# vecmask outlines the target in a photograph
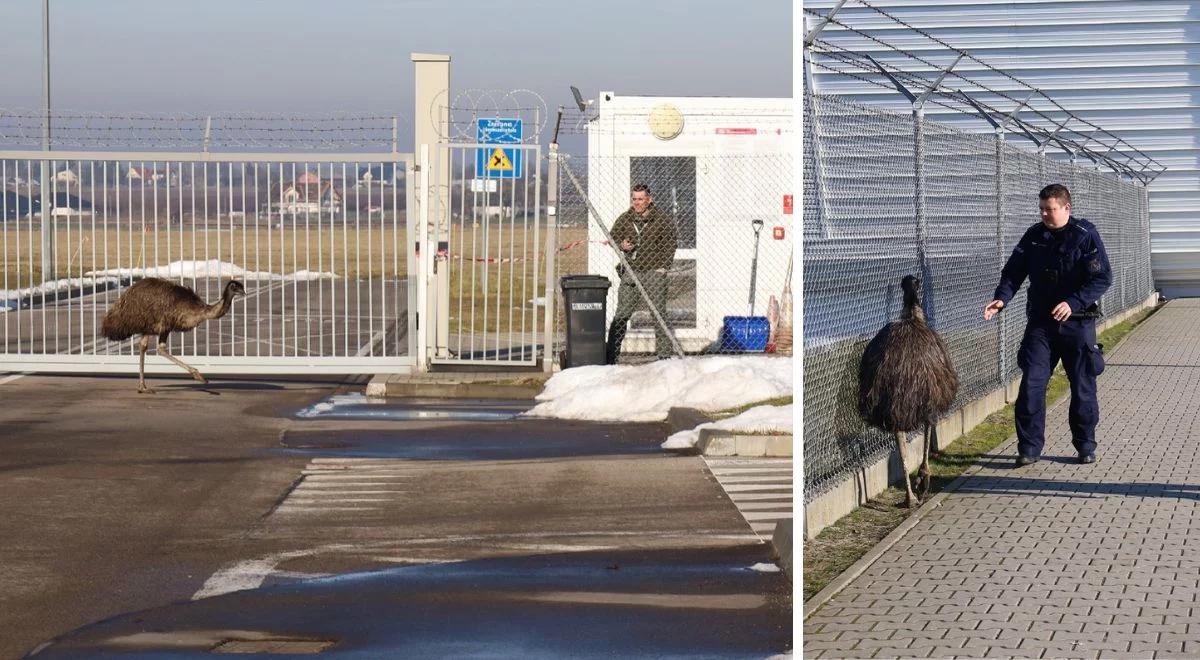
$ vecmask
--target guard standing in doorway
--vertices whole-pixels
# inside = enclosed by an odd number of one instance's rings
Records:
[[[1054,367],[1061,360],[1070,383],[1069,427],[1080,464],[1096,462],[1095,428],[1099,420],[1096,379],[1105,367],[1100,347],[1097,343],[1095,321],[1100,314],[1098,302],[1111,284],[1112,276],[1106,251],[1097,228],[1087,220],[1071,216],[1071,192],[1062,184],[1052,184],[1039,191],[1040,222],[1026,230],[1004,267],[992,301],[984,307],[983,318],[988,321],[1006,306],[1028,276],[1030,281],[1026,309],[1028,320],[1016,361],[1023,372],[1015,412],[1018,447],[1017,468],[1037,462],[1044,447],[1046,389]]]
[[[638,184],[631,187],[630,208],[616,219],[609,233],[618,248],[625,253],[626,259],[661,316],[667,319],[668,273],[673,263],[678,241],[678,233],[674,221],[654,205],[648,185]],[[606,349],[606,364],[616,364],[621,352],[621,346],[634,311],[646,306],[633,280],[633,273],[625,272],[618,263],[619,288],[617,308],[609,328]],[[672,343],[664,329],[655,324],[655,352],[658,360],[672,357]]]

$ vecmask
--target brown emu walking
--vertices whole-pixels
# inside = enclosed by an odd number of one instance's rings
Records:
[[[859,412],[868,423],[895,435],[904,475],[908,508],[913,506],[914,495],[904,451],[907,433],[922,428],[924,432],[923,460],[919,473],[922,499],[930,486],[929,458],[931,439],[936,443],[936,425],[939,418],[947,412],[958,391],[959,381],[945,345],[939,335],[927,326],[923,310],[919,305],[920,279],[908,274],[901,281],[904,297],[903,309],[899,319],[885,325],[868,345],[861,361],[859,373]]]
[[[202,383],[207,382],[197,369],[188,365],[168,352],[168,335],[174,331],[190,331],[204,321],[223,317],[229,310],[235,295],[245,295],[244,285],[237,281],[231,281],[225,286],[220,300],[213,304],[207,304],[189,288],[158,278],[145,278],[130,286],[109,309],[102,322],[102,332],[109,340],[122,341],[136,334],[141,336],[138,342],[140,352],[138,393],[154,393],[144,382],[144,364],[150,336],[157,336],[157,353],[188,371],[194,379]]]

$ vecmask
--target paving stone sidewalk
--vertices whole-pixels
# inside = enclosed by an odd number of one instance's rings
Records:
[[[1041,463],[1014,470],[1015,438],[983,458],[983,466],[862,574],[804,622],[803,652],[805,658],[1200,658],[1200,300],[1179,299],[1169,302],[1113,351],[1099,380],[1101,419],[1097,432],[1099,463],[1079,466],[1070,439],[1065,400],[1047,412],[1047,444]]]

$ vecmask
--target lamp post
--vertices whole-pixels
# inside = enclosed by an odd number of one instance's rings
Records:
[[[46,282],[54,279],[55,272],[54,257],[54,233],[52,223],[52,200],[50,196],[50,165],[49,161],[51,120],[50,109],[50,62],[49,39],[49,0],[43,0],[42,5],[43,49],[42,84],[43,109],[41,146],[43,153],[39,169],[40,183],[42,280]]]

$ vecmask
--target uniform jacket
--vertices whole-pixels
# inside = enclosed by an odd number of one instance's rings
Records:
[[[638,216],[631,208],[617,218],[610,232],[615,245],[619,247],[623,240],[629,240],[635,247],[634,251],[625,255],[634,271],[642,272],[660,269],[668,269],[672,266],[677,245],[677,230],[673,220],[651,202],[644,217]]]
[[[1066,234],[1058,235],[1040,222],[1030,227],[1017,244],[1002,271],[1000,283],[993,296],[1007,304],[1016,293],[1026,278],[1030,280],[1026,311],[1030,320],[1045,320],[1049,318],[1050,311],[1061,302],[1068,302],[1073,315],[1093,315],[1099,310],[1095,306],[1112,283],[1112,274],[1106,251],[1098,231],[1094,225],[1085,219],[1072,216],[1061,230]]]

